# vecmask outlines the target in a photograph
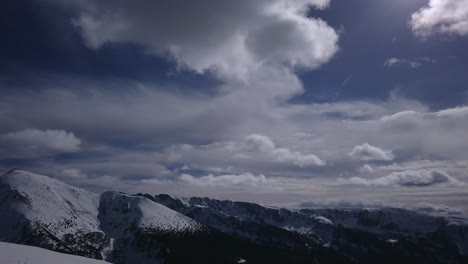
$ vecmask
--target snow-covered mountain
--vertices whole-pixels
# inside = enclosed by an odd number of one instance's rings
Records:
[[[109,192],[99,195],[77,188],[68,185],[55,179],[19,170],[13,170],[0,177],[0,211],[3,215],[0,219],[0,241],[4,241],[37,246],[61,252],[85,256],[97,259],[104,259],[124,263],[128,256],[139,256],[138,248],[131,243],[140,236],[151,234],[170,234],[193,233],[203,230],[203,225],[177,212],[143,197],[134,196],[113,192]],[[147,262],[154,262],[155,257],[150,257]],[[140,263],[145,263],[143,259],[139,259]],[[161,249],[156,247],[155,252]]]
[[[213,214],[245,221],[250,221],[268,224],[288,230],[306,234],[311,233],[323,233],[328,230],[327,226],[345,226],[372,233],[381,234],[393,234],[426,233],[434,232],[449,224],[449,221],[444,218],[420,214],[412,211],[395,208],[371,209],[313,209],[291,210],[280,208],[265,207],[257,204],[241,202],[223,201],[206,198],[178,198],[163,194],[147,197],[155,201],[210,225],[227,232],[231,227],[223,220],[217,223],[218,218],[209,216]],[[329,239],[324,239],[327,243]]]
[[[100,196],[81,189],[75,188],[55,179],[19,170],[13,170],[0,177],[0,210],[4,216],[0,220],[0,240],[43,247],[61,252],[88,256],[102,260],[101,253],[103,249],[110,246],[110,239],[99,228],[98,211]]]
[[[257,231],[267,226],[279,228],[302,235],[324,246],[332,248],[355,259],[361,255],[363,261],[371,261],[365,257],[372,255],[380,256],[386,255],[392,252],[389,260],[397,256],[410,256],[419,259],[419,263],[464,263],[468,258],[468,226],[453,223],[442,217],[436,217],[398,208],[366,209],[312,209],[290,210],[282,208],[265,207],[257,204],[243,202],[223,201],[206,198],[180,198],[163,194],[147,197],[178,211],[204,224],[230,234],[250,239],[264,243],[262,233]]]
[[[106,192],[99,195],[71,186],[52,178],[18,170],[13,170],[0,177],[0,241],[36,246],[60,252],[123,264],[144,263],[253,263],[452,263],[468,263],[468,226],[450,222],[444,218],[420,214],[412,211],[392,208],[376,209],[309,209],[295,210],[267,207],[251,203],[215,200],[207,198],[178,198],[163,194],[154,196],[147,194],[132,195],[116,192]]]
[[[27,246],[15,244],[0,242],[0,249],[1,263],[10,264],[53,264],[57,263],[66,264],[104,264],[109,262],[101,261],[77,256],[66,254],[59,253],[52,251],[47,250],[36,247]]]

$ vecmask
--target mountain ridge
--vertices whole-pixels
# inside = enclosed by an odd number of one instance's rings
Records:
[[[311,209],[291,210],[284,208],[266,207],[258,204],[196,197],[180,198],[164,194],[154,195],[140,193],[134,195],[111,191],[98,194],[74,187],[52,178],[16,169],[0,176],[0,209],[5,215],[0,221],[0,241],[36,246],[60,252],[109,261],[118,264],[149,263],[187,263],[195,260],[206,263],[236,263],[241,259],[247,263],[312,263],[393,263],[397,261],[405,263],[416,261],[420,263],[463,263],[467,260],[468,246],[468,226],[451,224],[443,218],[419,214],[408,210],[391,208],[343,210],[337,209]]]

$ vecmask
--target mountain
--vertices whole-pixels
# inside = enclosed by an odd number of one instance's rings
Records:
[[[0,211],[4,214],[0,221],[0,240],[11,242],[37,246],[65,253],[87,256],[98,259],[103,259],[102,252],[110,246],[110,238],[99,229],[98,211],[100,196],[81,189],[75,188],[55,179],[19,170],[14,170],[0,177]]]
[[[51,264],[55,263],[74,264],[104,264],[108,262],[105,262],[96,260],[72,255],[67,254],[63,254],[35,247],[21,245],[8,243],[0,242],[0,254],[2,263],[14,264]]]
[[[305,246],[307,239],[282,229],[273,230],[282,235],[285,241],[292,241],[301,247],[276,247],[254,243],[250,240],[228,235],[143,196],[112,192],[106,192],[99,195],[71,186],[52,178],[19,170],[13,170],[0,177],[0,210],[2,214],[0,221],[0,241],[36,246],[64,253],[78,255],[114,263],[189,263],[194,261],[204,263],[235,263],[247,259],[254,263],[266,261],[273,263],[277,261],[286,262],[291,259],[296,263],[307,263],[311,261],[321,261],[326,258],[338,263],[346,263],[338,256],[334,256],[333,252],[318,245]]]
[[[162,194],[158,195],[142,194],[131,195],[117,192],[105,192],[99,195],[66,184],[56,179],[19,170],[13,170],[0,177],[0,241],[28,245],[119,264],[148,263],[393,263],[468,263],[468,226],[453,223],[444,218],[431,216],[397,208],[369,209],[313,209],[291,210],[280,208],[267,207],[252,203],[225,201],[197,197],[180,198]]]
[[[468,226],[464,225],[454,224],[442,217],[436,217],[398,208],[366,209],[315,209],[289,210],[282,208],[271,208],[252,203],[214,200],[215,199],[193,197],[189,198],[179,198],[163,194],[155,196],[143,195],[146,197],[180,212],[202,223],[232,235],[246,238],[259,243],[265,243],[265,235],[258,230],[275,227],[298,234],[361,263],[390,263],[397,261],[407,263],[414,261],[418,263],[465,263],[468,259]]]

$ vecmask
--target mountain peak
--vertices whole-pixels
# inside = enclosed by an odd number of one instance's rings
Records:
[[[99,223],[97,219],[97,210],[99,202],[99,197],[95,194],[82,189],[76,188],[58,180],[53,178],[21,170],[14,169],[0,177],[0,211],[17,215],[12,219],[5,219],[0,226],[0,230],[2,234],[13,234],[19,229],[24,227],[15,224],[16,218],[21,217],[25,219],[24,221],[32,224],[40,223],[47,226],[48,230],[58,235],[79,230],[88,230],[97,231]]]
[[[23,171],[22,170],[18,168],[14,168],[9,170],[3,174],[2,175],[2,176],[7,175],[9,175],[19,171]]]

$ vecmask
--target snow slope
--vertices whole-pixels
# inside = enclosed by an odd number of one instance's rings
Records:
[[[119,264],[187,263],[193,259],[226,263],[227,259],[238,260],[246,254],[248,261],[259,256],[247,250],[254,245],[261,256],[289,257],[291,249],[302,252],[299,256],[314,260],[328,258],[330,252],[341,252],[340,257],[367,260],[373,263],[382,256],[398,262],[410,255],[415,259],[426,256],[429,264],[442,260],[448,263],[468,263],[468,226],[450,224],[445,218],[422,215],[408,210],[388,208],[378,209],[310,209],[294,210],[266,207],[253,203],[222,201],[206,198],[179,198],[166,195],[153,195],[144,194],[132,195],[116,192],[106,192],[99,195],[71,186],[52,178],[19,170],[13,170],[0,177],[0,241],[36,246],[64,253],[78,255]],[[20,249],[10,250],[22,259],[5,262],[3,251],[0,251],[0,263],[29,263],[28,249],[24,255]],[[46,263],[75,263],[62,260],[50,261],[46,259]]]
[[[196,221],[165,206],[154,202],[147,198],[114,192],[107,192],[100,195],[81,189],[73,187],[53,178],[19,170],[13,170],[0,177],[0,241],[29,245],[65,253],[122,263],[129,263],[130,258],[139,260],[135,263],[154,263],[160,251],[161,244],[157,244],[152,248],[142,246],[140,242],[145,239],[152,239],[156,241],[163,235],[169,237],[181,234],[192,234],[203,230],[204,226]],[[143,258],[136,258],[143,255],[150,256]]]
[[[0,211],[19,216],[14,218],[10,217],[0,219],[0,239],[8,239],[8,235],[16,235],[18,228],[22,228],[22,223],[18,222],[19,218],[28,221],[32,224],[40,224],[55,236],[60,237],[68,233],[75,233],[80,231],[87,232],[99,232],[98,210],[99,202],[99,195],[77,188],[68,185],[62,182],[52,178],[19,170],[14,170],[0,177]]]
[[[141,229],[168,232],[194,232],[201,229],[203,226],[194,220],[163,205],[154,202],[144,197],[131,195],[115,192],[106,192],[101,195],[100,218],[102,229],[112,236],[123,235],[130,225]]]
[[[0,255],[1,257],[0,262],[7,264],[60,264],[104,264],[109,262],[105,262],[96,260],[82,257],[59,253],[35,247],[21,245],[8,243],[0,242]]]

